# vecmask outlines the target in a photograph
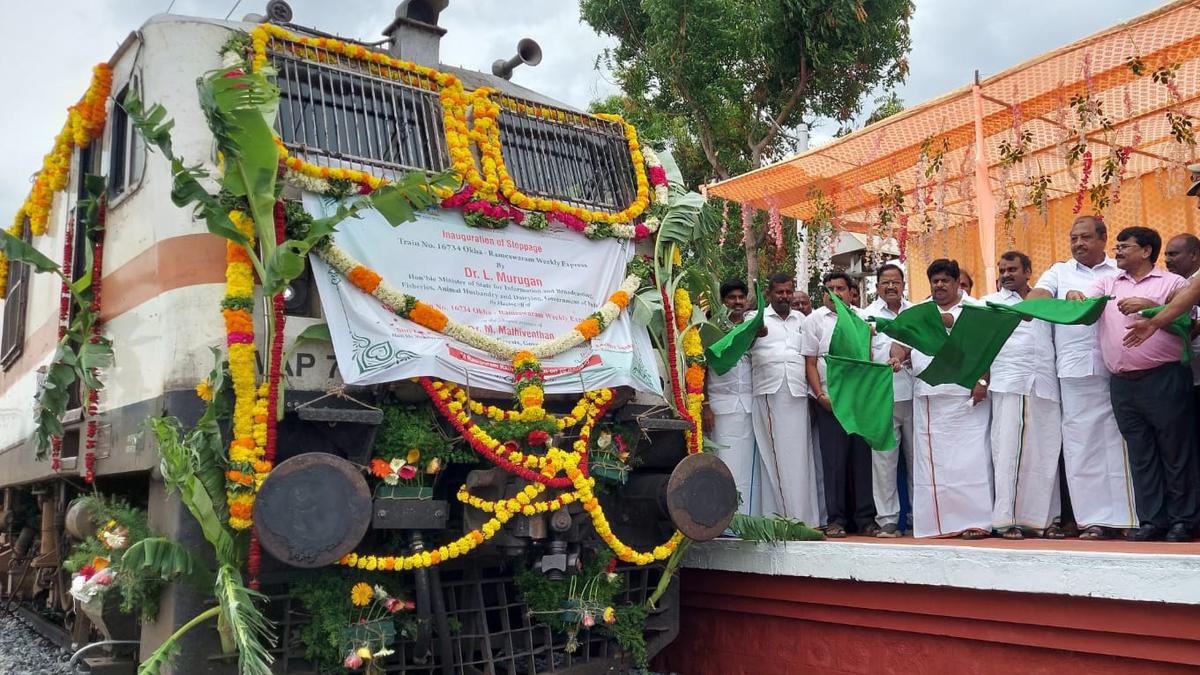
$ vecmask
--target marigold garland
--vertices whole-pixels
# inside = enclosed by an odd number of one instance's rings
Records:
[[[646,272],[641,260],[635,259],[627,268],[627,276],[620,286],[603,305],[563,336],[528,347],[520,347],[487,335],[472,327],[452,320],[439,310],[391,286],[386,280],[374,281],[379,275],[360,263],[335,243],[329,241],[322,247],[314,250],[327,264],[361,290],[375,298],[386,308],[400,316],[499,358],[511,359],[521,352],[528,352],[536,358],[550,358],[592,339],[604,331],[628,305],[630,298],[644,282]]]
[[[591,211],[554,200],[528,197],[519,191],[504,165],[498,121],[501,105],[512,110],[562,122],[594,121],[581,115],[518,103],[509,97],[498,96],[499,105],[490,98],[495,91],[486,87],[466,93],[457,77],[336,39],[300,36],[272,24],[261,24],[251,32],[252,55],[251,68],[255,73],[268,65],[267,48],[272,38],[279,40],[285,49],[298,57],[319,62],[329,61],[325,51],[365,63],[370,73],[438,93],[443,110],[443,121],[451,167],[462,182],[464,191],[437,190],[439,198],[455,200],[454,207],[498,226],[509,220],[536,229],[545,228],[545,218],[526,218],[516,207],[548,216],[592,238],[611,236],[640,239],[655,233],[660,221],[650,217],[642,223],[633,223],[653,201],[666,202],[666,173],[651,149],[639,146],[636,129],[617,115],[598,115],[594,118],[622,125],[633,165],[637,192],[633,202],[620,212]],[[290,173],[318,181],[347,180],[373,191],[389,181],[358,170],[319,166],[290,155],[281,145],[281,158]],[[480,157],[478,167],[471,151],[472,143],[478,148]],[[473,122],[468,126],[468,110]]]
[[[267,407],[265,399],[259,397],[256,369],[253,319],[248,308],[253,304],[254,280],[252,265],[242,245],[232,241],[226,241],[226,293],[222,312],[226,328],[230,374],[234,395],[232,440],[229,446],[229,467],[226,473],[227,500],[230,514],[229,524],[233,529],[242,530],[249,528],[256,489],[255,464],[262,459],[266,444]],[[254,224],[250,218],[234,210],[229,219],[250,241],[254,241]]]
[[[107,103],[112,83],[112,71],[106,62],[94,66],[91,83],[80,101],[68,109],[67,119],[54,140],[52,148],[45,156],[32,188],[12,220],[8,233],[18,238],[23,235],[25,218],[28,218],[32,236],[40,236],[46,233],[54,195],[67,186],[74,149],[84,147],[100,136],[105,126],[107,117]],[[7,256],[0,251],[0,300],[7,295]]]

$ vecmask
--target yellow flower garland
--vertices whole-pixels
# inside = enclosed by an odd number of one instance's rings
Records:
[[[14,217],[7,233],[19,238],[23,235],[24,221],[28,217],[32,236],[42,236],[46,232],[55,194],[67,186],[74,150],[86,146],[101,135],[107,121],[107,100],[111,90],[112,72],[107,63],[94,66],[91,83],[80,101],[68,109],[67,119],[54,140],[52,148],[45,156],[32,188]],[[7,295],[7,257],[0,251],[0,300]]]
[[[227,501],[230,515],[229,524],[233,529],[244,530],[252,526],[251,515],[257,489],[265,476],[261,465],[266,443],[266,413],[265,384],[261,391],[258,385],[255,357],[256,349],[253,339],[253,318],[248,307],[253,303],[254,287],[254,272],[246,250],[237,242],[227,241],[226,294],[222,312],[225,318],[230,374],[234,395],[232,440],[229,446],[229,465],[226,475]],[[231,222],[254,244],[254,221],[234,210],[229,214]]]
[[[331,38],[316,38],[297,35],[272,24],[261,24],[250,33],[253,52],[251,69],[256,73],[267,65],[266,47],[272,37],[302,48],[296,55],[309,60],[321,61],[319,49],[339,54],[351,59],[366,62],[372,74],[438,92],[443,108],[443,118],[448,150],[455,173],[465,180],[475,169],[468,136],[466,111],[469,100],[460,82],[455,76],[407,61],[393,58],[386,54]],[[359,170],[322,167],[288,155],[287,151],[282,149],[282,141],[276,138],[282,150],[281,158],[289,169],[313,178],[324,179],[346,180],[376,189],[390,182]],[[452,194],[454,190],[440,189],[436,193],[443,198]]]
[[[649,181],[636,129],[617,115],[597,114],[597,118],[623,125],[634,169],[637,192],[633,203],[621,211],[613,213],[576,207],[561,201],[529,197],[518,190],[504,162],[498,120],[501,106],[489,99],[494,90],[486,87],[473,91],[473,110],[476,130],[482,126],[479,134],[473,134],[472,138],[480,149],[483,180],[496,186],[508,201],[519,208],[546,212],[555,211],[572,215],[586,222],[628,223],[643,213],[650,203]],[[555,111],[547,109],[541,112],[541,117],[556,118]]]
[[[577,121],[587,119],[577,114],[520,104],[510,97],[498,95],[499,105],[489,98],[495,90],[485,87],[466,93],[457,77],[336,39],[299,36],[273,24],[261,24],[251,32],[252,70],[257,72],[268,65],[266,50],[272,37],[289,44],[288,49],[299,58],[321,62],[327,60],[319,49],[366,63],[370,73],[425,89],[438,91],[442,105],[447,147],[453,170],[463,183],[474,188],[476,198],[494,201],[500,194],[520,209],[546,212],[557,211],[574,216],[584,221],[619,224],[631,222],[643,213],[651,201],[651,194],[643,155],[635,128],[617,115],[599,114],[595,118],[622,124],[635,174],[636,195],[629,207],[614,213],[577,208],[561,201],[528,197],[518,190],[504,163],[498,121],[501,105],[517,112],[559,121]],[[312,178],[347,180],[376,189],[389,182],[362,171],[319,166],[285,154],[281,155],[290,170]],[[478,167],[471,151],[472,143],[479,149],[480,158]],[[454,191],[442,189],[436,192],[443,199]],[[473,114],[473,124],[468,125],[468,108]]]

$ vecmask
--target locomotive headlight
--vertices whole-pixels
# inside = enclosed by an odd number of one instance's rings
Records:
[[[285,311],[289,313],[295,313],[302,312],[307,305],[309,293],[309,287],[307,279],[300,278],[292,281],[285,288],[282,293]]]

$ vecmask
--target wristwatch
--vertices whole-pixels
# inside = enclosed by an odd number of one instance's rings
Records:
[[[985,387],[989,386],[989,382],[985,379],[982,378],[978,380],[978,385]]]

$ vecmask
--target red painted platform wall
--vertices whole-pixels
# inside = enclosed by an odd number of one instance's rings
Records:
[[[920,674],[941,675],[1064,675],[1071,672],[1092,675],[1170,675],[1200,672],[1200,608],[1190,606],[924,586],[836,581],[685,569],[682,575],[680,636],[654,660],[653,670],[683,675],[803,673],[842,675]]]

